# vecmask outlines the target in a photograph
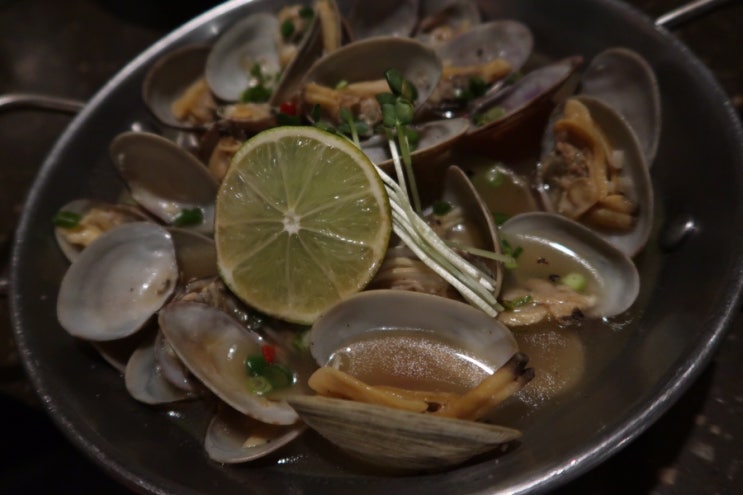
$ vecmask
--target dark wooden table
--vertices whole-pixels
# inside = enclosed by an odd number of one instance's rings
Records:
[[[59,95],[86,101],[131,58],[172,29],[215,3],[203,0],[181,0],[175,4],[158,1],[73,0],[0,0],[0,94],[19,91]],[[743,317],[734,323],[714,360],[675,406],[636,441],[607,462],[556,492],[562,494],[684,494],[703,495],[743,493],[743,382],[739,364],[743,355]],[[124,488],[108,477],[69,444],[47,418],[26,381],[14,350],[6,301],[0,297],[0,415],[3,446],[0,450],[0,493],[34,493],[43,490],[59,493],[126,493]],[[0,116],[0,252],[7,249],[28,188],[40,163],[70,119],[66,116],[25,112]],[[743,46],[743,2],[737,3],[676,30],[677,35],[711,69],[739,111],[743,108],[743,66],[740,51]],[[630,3],[654,18],[683,2],[678,0],[631,0]]]

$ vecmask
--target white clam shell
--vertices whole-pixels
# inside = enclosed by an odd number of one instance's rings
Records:
[[[604,317],[612,316],[622,313],[632,305],[638,296],[640,287],[640,279],[638,271],[631,259],[620,250],[588,228],[561,215],[543,212],[531,212],[517,215],[504,222],[500,229],[502,235],[514,246],[518,246],[519,239],[528,239],[565,255],[576,261],[585,268],[592,280],[588,283],[594,287],[598,297],[597,304],[587,312],[587,316]]]
[[[581,79],[581,94],[597,98],[618,112],[627,122],[636,135],[647,161],[648,166],[652,165],[656,154],[660,137],[661,121],[661,102],[659,86],[653,69],[645,59],[635,51],[622,47],[615,47],[606,50],[595,56],[587,67]]]
[[[297,410],[308,425],[330,441],[353,455],[373,464],[400,470],[432,470],[458,464],[474,456],[491,450],[499,445],[515,440],[522,435],[518,430],[492,424],[448,418],[393,409],[386,407],[318,396],[302,396],[289,399],[290,404]]]
[[[272,424],[293,424],[298,418],[296,413],[284,400],[274,400],[252,393],[248,387],[247,374],[244,363],[247,356],[261,353],[260,348],[264,341],[258,334],[247,329],[236,320],[218,309],[197,302],[174,302],[163,308],[159,313],[159,323],[162,331],[179,357],[192,373],[208,388],[231,407],[262,422]]]
[[[101,341],[120,339],[133,334],[143,326],[168,299],[176,286],[178,271],[173,244],[169,233],[164,228],[151,223],[135,222],[122,225],[104,234],[87,247],[70,266],[62,280],[57,301],[57,313],[60,324],[72,335],[88,340]]]
[[[597,231],[595,232],[629,256],[635,256],[647,243],[653,226],[654,212],[654,195],[653,186],[645,156],[634,132],[617,111],[600,100],[584,95],[572,97],[588,108],[592,118],[605,134],[613,151],[621,151],[623,156],[622,179],[630,184],[627,196],[639,206],[639,212],[636,223],[633,228],[625,232]],[[555,211],[554,201],[548,187],[544,185],[543,174],[548,158],[546,154],[540,163],[538,173],[539,191],[547,211]],[[552,124],[557,115],[562,113],[559,106],[552,117],[543,141],[543,150],[548,153],[554,147]]]
[[[216,414],[208,426],[204,441],[205,449],[210,458],[215,461],[228,464],[247,462],[263,457],[279,449],[296,438],[306,429],[306,425],[300,422],[290,425],[271,425],[260,422],[233,409],[220,403]]]
[[[227,29],[215,43],[206,60],[205,73],[207,83],[218,98],[230,102],[238,101],[245,90],[249,87],[251,79],[249,72],[254,63],[260,65],[262,74],[267,77],[272,77],[280,71],[278,48],[275,37],[279,35],[279,24],[276,15],[261,12],[242,19]]]
[[[318,318],[311,329],[310,338],[311,353],[320,366],[326,365],[334,352],[359,339],[367,332],[381,332],[401,330],[421,332],[424,336],[428,333],[434,333],[438,337],[479,358],[493,369],[497,369],[507,362],[518,350],[514,337],[506,327],[483,312],[465,303],[428,294],[396,290],[374,290],[359,293],[336,305]]]
[[[156,338],[152,336],[144,341],[134,352],[128,360],[124,375],[126,389],[133,398],[141,402],[153,405],[170,403],[186,399],[192,396],[188,392],[177,387],[167,380],[162,372],[156,357],[155,346]]]

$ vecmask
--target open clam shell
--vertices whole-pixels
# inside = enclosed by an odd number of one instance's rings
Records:
[[[198,122],[191,122],[179,119],[173,111],[173,104],[195,83],[204,77],[204,71],[207,57],[211,49],[210,45],[187,45],[165,55],[152,66],[145,77],[142,88],[142,98],[147,107],[160,122],[171,127],[188,130],[202,130],[206,128],[206,123]]]
[[[140,132],[126,132],[117,136],[110,145],[110,154],[121,175],[125,180],[134,200],[148,211],[168,224],[173,224],[187,210],[199,209],[201,213],[201,219],[196,225],[188,227],[201,232],[209,233],[213,231],[214,213],[214,206],[218,185],[201,162],[191,154],[171,141],[155,134]]]
[[[57,315],[60,323],[70,334],[87,340],[100,341],[121,339],[138,331],[170,297],[179,278],[174,246],[170,235],[164,228],[152,223],[136,222],[124,224],[102,235],[95,241],[71,264],[62,280],[57,301]]]
[[[204,443],[206,452],[213,461],[229,464],[248,462],[265,456],[279,449],[296,438],[306,429],[306,425],[300,422],[290,425],[275,425],[263,423],[241,413],[220,402],[217,412],[208,426]]]
[[[356,40],[360,40],[375,37],[387,36],[406,37],[411,35],[418,21],[418,0],[376,0],[374,1],[356,1],[353,5],[347,19],[352,38]]]
[[[130,357],[127,363],[124,375],[126,389],[132,397],[141,402],[154,405],[172,403],[194,396],[182,388],[177,387],[170,382],[163,373],[157,359],[156,348],[157,338],[153,335],[143,341]]]
[[[589,111],[592,121],[606,139],[609,149],[605,154],[615,162],[615,169],[618,162],[617,177],[613,180],[620,185],[626,198],[635,205],[636,211],[632,212],[634,222],[632,226],[624,230],[592,227],[599,235],[628,255],[633,256],[641,250],[648,241],[652,227],[654,211],[654,193],[645,156],[635,134],[626,122],[615,110],[599,100],[583,95],[571,97],[582,105]],[[562,114],[564,106],[556,109],[546,132],[543,144],[543,155],[538,167],[538,176],[539,190],[545,207],[548,211],[561,213],[560,201],[567,193],[563,188],[557,187],[556,176],[551,177],[554,169],[556,143],[553,129],[556,121]],[[584,213],[576,221],[587,224]]]
[[[216,41],[207,58],[205,68],[205,76],[209,86],[214,94],[223,101],[232,102],[238,101],[245,90],[258,82],[250,73],[253,66],[259,67],[262,75],[268,79],[274,78],[281,68],[276,37],[279,32],[279,22],[275,15],[259,11],[239,21],[226,30]]]
[[[638,296],[640,287],[640,278],[637,269],[632,261],[627,255],[591,230],[580,224],[557,214],[544,212],[530,212],[514,216],[508,220],[500,227],[501,235],[513,246],[523,246],[524,252],[518,257],[519,268],[513,271],[518,275],[518,270],[528,271],[537,269],[549,273],[559,270],[559,266],[577,266],[587,279],[586,293],[596,295],[596,304],[587,312],[587,316],[608,317],[622,313],[632,305]]]
[[[496,20],[481,24],[455,38],[448,42],[437,47],[436,52],[445,64],[456,66],[470,65],[500,58],[506,60],[510,65],[512,71],[519,70],[531,55],[534,43],[531,31],[527,26],[520,22],[512,20]]]
[[[467,138],[481,142],[493,140],[508,130],[521,126],[527,121],[549,112],[560,99],[559,95],[571,90],[576,86],[568,83],[582,63],[582,57],[570,57],[531,71],[512,85],[490,94],[474,102],[470,112],[474,125],[468,130]],[[499,115],[490,117],[489,113],[497,111]]]
[[[245,359],[250,355],[261,353],[261,345],[266,341],[255,332],[248,330],[232,317],[220,310],[202,303],[181,301],[169,304],[159,312],[159,322],[161,330],[183,363],[201,382],[221,399],[235,409],[264,423],[289,425],[296,422],[298,418],[297,414],[284,400],[261,396],[250,391],[247,372],[245,368]]]
[[[134,206],[123,204],[116,204],[88,199],[76,199],[64,205],[58,212],[72,213],[81,217],[81,222],[72,228],[55,227],[55,237],[60,248],[69,261],[73,261],[78,257],[85,247],[103,233],[123,223],[142,221],[149,221],[150,219],[144,212]]]
[[[325,5],[321,6],[316,4],[316,8],[323,8],[326,13],[325,18],[321,14],[316,14],[307,32],[299,46],[296,56],[292,60],[283,70],[269,100],[269,104],[273,107],[278,107],[284,102],[289,101],[294,98],[301,88],[302,80],[313,64],[323,56],[332,52],[339,48],[342,43],[342,17],[335,0],[322,0]],[[330,23],[330,27],[323,24]]]
[[[460,167],[450,166],[447,170],[445,177],[442,199],[455,206],[459,206],[463,210],[462,224],[455,226],[452,230],[462,236],[463,244],[500,254],[502,250],[499,234],[492,212],[480,195],[466,174]],[[501,263],[488,259],[481,260],[487,267],[489,273],[496,282],[493,292],[495,296],[499,294],[503,276],[503,268]],[[453,234],[448,240],[456,243],[460,239],[456,239]]]
[[[399,70],[405,78],[414,84],[418,93],[414,106],[419,106],[428,98],[440,80],[441,74],[441,61],[434,51],[414,39],[394,37],[378,37],[359,41],[345,46],[320,59],[310,68],[303,81],[303,86],[311,82],[334,88],[341,80],[350,83],[384,79],[386,71],[391,68]]]
[[[473,28],[482,22],[482,17],[476,2],[469,0],[420,0],[420,19],[415,32],[416,38],[430,45],[434,46],[447,41],[460,34]]]
[[[580,93],[599,99],[618,112],[627,122],[636,135],[647,161],[648,166],[652,165],[656,154],[660,137],[661,123],[661,108],[659,86],[653,69],[643,57],[635,51],[622,47],[614,47],[601,52],[592,59],[582,75]]]
[[[180,274],[180,280],[184,283],[194,279],[200,279],[217,276],[216,248],[213,239],[202,234],[189,230],[172,227],[168,229],[171,234],[175,247]]]
[[[455,118],[430,121],[412,127],[418,132],[419,140],[415,149],[410,155],[413,162],[424,162],[444,152],[455,144],[458,139],[466,133],[470,126],[468,120],[463,118]],[[361,143],[361,149],[374,163],[383,168],[391,170],[393,161],[390,150],[388,141],[385,136],[377,135]]]
[[[389,468],[407,470],[431,470],[459,464],[476,455],[492,450],[498,446],[518,439],[522,434],[517,430],[492,424],[434,416],[392,409],[388,407],[359,403],[353,401],[317,396],[303,396],[289,399],[290,404],[300,415],[304,422],[334,444],[355,456],[373,464]]]
[[[318,365],[325,366],[330,362],[336,352],[346,347],[351,343],[375,334],[393,336],[401,330],[419,335],[421,339],[432,337],[471,355],[472,359],[481,363],[481,377],[503,366],[518,350],[514,337],[507,328],[481,311],[465,303],[428,294],[396,290],[374,290],[359,293],[336,305],[317,319],[310,332],[310,350]],[[469,377],[475,381],[478,377]]]

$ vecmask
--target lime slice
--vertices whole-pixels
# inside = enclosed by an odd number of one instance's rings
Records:
[[[384,186],[371,161],[348,140],[317,128],[292,126],[274,128],[260,133],[243,144],[234,157],[217,195],[215,234],[219,270],[227,286],[247,304],[265,313],[292,322],[309,324],[331,306],[363,288],[378,270],[386,250],[391,230],[391,214]]]

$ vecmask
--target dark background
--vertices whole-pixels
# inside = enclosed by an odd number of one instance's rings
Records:
[[[89,0],[0,0],[0,94],[20,92],[43,93],[87,101],[104,83],[138,53],[182,23],[219,2],[202,0],[182,0],[177,2]],[[577,480],[558,490],[557,494],[743,494],[743,385],[739,366],[743,355],[743,318],[737,318],[714,360],[675,406],[644,434],[612,459]],[[126,493],[125,489],[108,477],[68,443],[47,418],[23,374],[14,349],[6,299],[0,298],[0,473],[0,493]],[[70,120],[64,115],[25,111],[0,115],[0,264],[4,262],[25,195],[45,155]],[[743,2],[736,0],[726,7],[675,30],[679,38],[712,70],[740,115],[743,110]],[[630,4],[654,18],[683,3],[677,0],[629,0]]]

